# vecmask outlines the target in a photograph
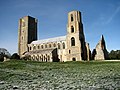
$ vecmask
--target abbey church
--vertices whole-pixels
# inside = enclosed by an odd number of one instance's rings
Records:
[[[97,60],[102,60],[107,59],[108,56],[105,44],[105,41],[103,35],[100,41],[97,45],[95,49],[92,51],[94,51],[92,56],[90,50],[89,45],[85,40],[81,15],[81,12],[79,11],[72,11],[68,13],[68,15],[67,32],[66,36],[63,36],[51,38],[41,40],[37,40],[37,19],[34,18],[30,16],[26,16],[20,19],[19,22],[18,39],[18,53],[22,59],[22,57],[29,57],[30,60],[38,61],[43,62],[56,62],[61,61],[59,62],[74,61],[91,60],[91,58]]]

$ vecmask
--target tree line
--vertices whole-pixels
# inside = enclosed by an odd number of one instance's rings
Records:
[[[112,59],[116,59],[120,60],[120,50],[116,50],[115,52],[115,50],[111,50],[109,54],[109,58]]]
[[[4,53],[0,53],[0,61],[4,61],[4,57],[8,59],[20,59],[20,56],[16,53],[15,53],[11,56],[9,56]]]

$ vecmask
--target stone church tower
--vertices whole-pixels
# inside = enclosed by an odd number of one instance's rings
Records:
[[[37,19],[34,18],[29,16],[26,16],[22,18],[19,20],[18,36],[18,53],[20,56],[21,58],[27,51],[28,53],[28,47],[26,46],[32,42],[32,41],[37,40]]]
[[[67,33],[67,35],[63,36],[62,36],[51,38],[39,40],[37,40],[37,21],[35,18],[28,16],[24,17],[19,20],[19,28],[18,35],[19,33],[18,40],[18,53],[22,59],[22,57],[30,56],[29,57],[29,59],[37,61],[46,62],[51,62],[58,61],[62,62],[69,61],[77,61],[86,60],[90,60],[91,56],[90,47],[89,49],[89,44],[85,42],[85,38],[83,30],[83,26],[82,22],[81,13],[80,11],[72,11],[68,13]]]
[[[66,57],[67,55],[67,60],[73,61],[80,60],[87,60],[87,52],[85,39],[83,30],[83,26],[82,22],[81,13],[80,11],[72,11],[68,13],[68,17],[67,32],[66,41],[67,49],[67,53]]]

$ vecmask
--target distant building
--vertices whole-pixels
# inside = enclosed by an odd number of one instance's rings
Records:
[[[82,20],[81,16],[81,12],[77,11],[72,11],[68,13],[67,33],[66,36],[63,36],[52,38],[40,40],[37,40],[37,19],[34,18],[29,16],[24,17],[19,20],[19,29],[18,34],[19,32],[18,41],[18,54],[19,54],[21,58],[26,56],[30,58],[29,59],[37,61],[46,62],[62,61],[60,62],[69,61],[73,61],[90,60],[91,58],[91,54],[89,46],[89,44],[85,42],[85,38],[83,28]]]

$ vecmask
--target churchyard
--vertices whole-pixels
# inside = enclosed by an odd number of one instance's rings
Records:
[[[53,63],[47,62],[40,62],[30,61],[14,60],[10,60],[12,61],[0,62],[0,90],[11,90],[15,89],[20,90],[61,90],[119,90],[120,88],[120,62],[118,61],[99,61],[81,62],[51,62]]]

